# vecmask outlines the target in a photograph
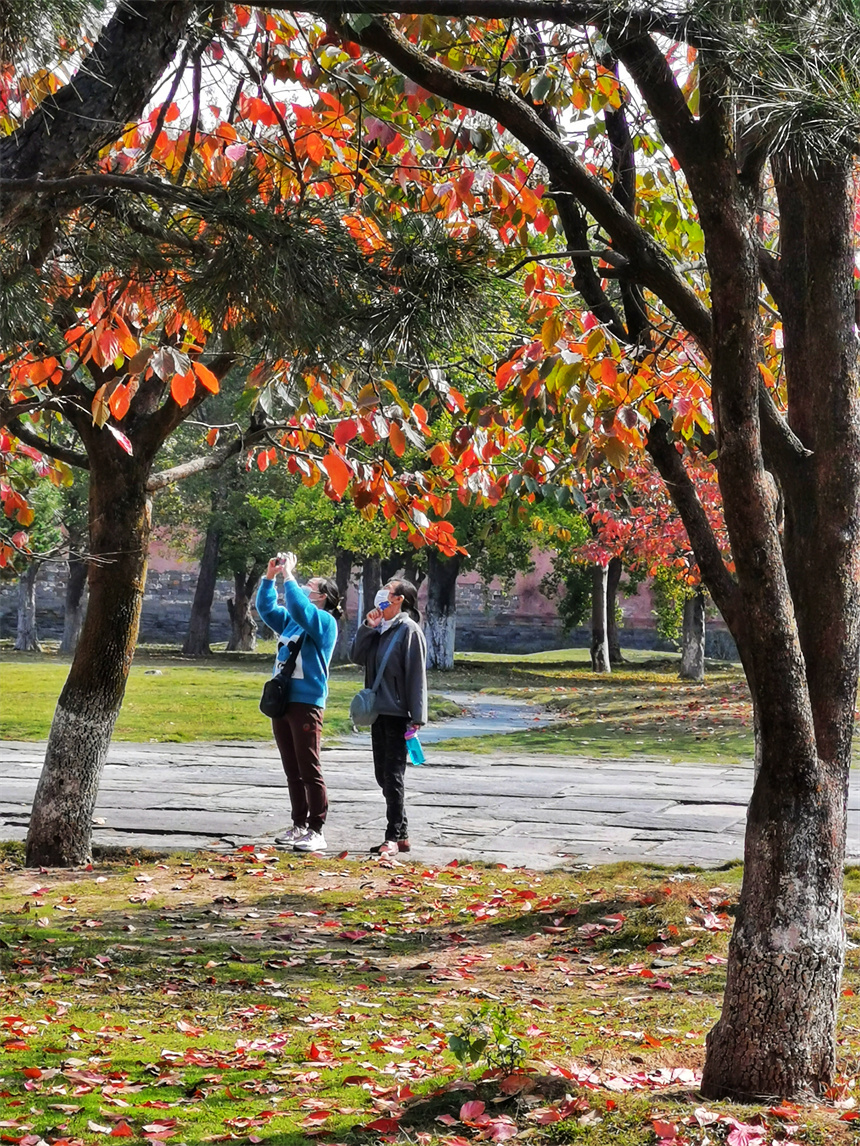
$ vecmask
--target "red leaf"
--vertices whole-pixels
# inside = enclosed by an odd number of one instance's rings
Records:
[[[342,456],[334,450],[329,450],[328,454],[319,463],[327,473],[333,491],[338,499],[342,497],[347,488],[352,477],[351,469]]]
[[[474,1119],[485,1112],[485,1104],[478,1100],[472,1100],[462,1105],[459,1113],[461,1120],[467,1120]]]
[[[336,444],[343,449],[358,433],[358,426],[355,419],[350,418],[342,420],[336,427],[334,433],[334,439]]]
[[[366,1130],[375,1130],[381,1133],[395,1133],[399,1128],[399,1119],[395,1118],[390,1118],[382,1117],[362,1126]]]
[[[123,1137],[127,1138],[131,1137],[135,1137],[135,1133],[124,1119],[112,1128],[110,1136],[115,1137]]]

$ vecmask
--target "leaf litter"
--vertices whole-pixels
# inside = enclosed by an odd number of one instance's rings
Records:
[[[746,1107],[702,1103],[698,1095],[706,1032],[718,1017],[728,942],[741,872],[679,873],[638,864],[545,873],[457,863],[439,869],[395,860],[300,857],[248,845],[230,854],[109,859],[86,871],[24,872],[10,848],[0,870],[0,1142],[16,1146],[94,1146],[116,1137],[156,1143],[264,1142],[289,1136],[324,1144],[411,1141],[423,1146],[530,1140],[699,1146],[716,1142],[744,1146],[856,1140],[856,1072],[860,1059],[856,999],[857,959],[851,957],[845,976],[838,1085],[818,1104]],[[481,1010],[503,1008],[528,1051],[514,1072],[456,1061],[448,1040]]]

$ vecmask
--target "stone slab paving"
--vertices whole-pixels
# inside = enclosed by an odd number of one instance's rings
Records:
[[[753,784],[751,767],[592,759],[580,757],[532,757],[507,753],[485,755],[445,752],[443,740],[433,745],[427,738],[427,764],[407,771],[407,801],[414,858],[436,864],[459,858],[543,868],[631,860],[716,866],[742,857],[746,805]],[[188,744],[115,743],[110,750],[96,809],[94,843],[157,849],[229,848],[246,843],[269,843],[289,817],[286,789],[274,744],[221,742]],[[323,751],[331,805],[326,834],[331,853],[363,851],[382,840],[385,822],[382,797],[374,782],[369,746],[352,737]],[[0,742],[0,839],[23,839],[44,753],[44,743]],[[860,786],[852,773],[849,819],[849,860],[860,862]]]

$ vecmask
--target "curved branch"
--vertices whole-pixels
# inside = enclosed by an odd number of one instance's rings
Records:
[[[8,426],[15,437],[25,444],[52,458],[78,468],[89,469],[89,461],[87,455],[52,443],[29,430],[16,418],[8,421]]]
[[[665,252],[570,151],[561,140],[521,98],[506,90],[497,90],[492,82],[456,72],[416,48],[387,21],[376,20],[353,36],[360,42],[389,60],[400,72],[442,97],[493,117],[526,146],[549,170],[553,184],[570,192],[610,236],[616,249],[629,260],[631,274],[656,295],[681,322],[706,353],[710,353],[712,331],[709,311],[676,271]]]
[[[265,426],[241,435],[220,449],[210,454],[192,459],[151,476],[147,482],[147,492],[155,492],[177,482],[203,472],[219,469],[224,463],[244,449],[254,445],[265,438],[272,430],[272,426]]]

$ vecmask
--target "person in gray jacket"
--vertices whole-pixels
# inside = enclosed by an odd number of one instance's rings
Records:
[[[380,661],[392,640],[396,642],[386,665],[377,693],[377,717],[371,726],[371,734],[375,776],[386,800],[387,824],[384,842],[370,849],[372,853],[390,857],[410,850],[405,804],[404,787],[407,753],[406,734],[411,728],[423,726],[427,721],[426,642],[418,622],[417,590],[410,582],[397,580],[389,583],[377,596],[375,605],[359,628],[351,648],[350,657],[355,663],[365,665],[365,687],[372,687]]]

